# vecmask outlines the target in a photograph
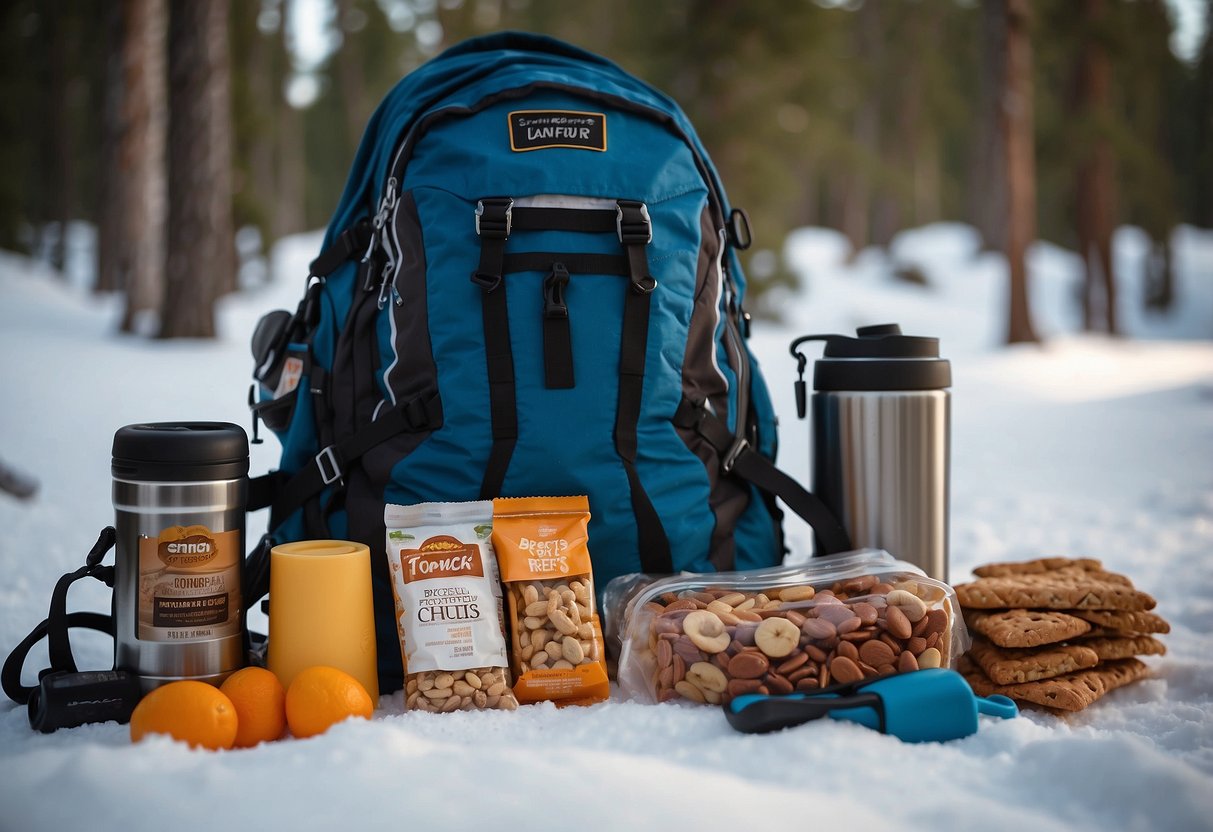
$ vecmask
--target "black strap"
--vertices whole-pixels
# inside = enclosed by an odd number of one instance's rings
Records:
[[[570,279],[569,271],[562,262],[555,262],[544,282],[543,342],[544,348],[545,386],[552,389],[567,389],[575,387],[571,332],[570,310],[565,300],[565,293],[568,288]]]
[[[481,288],[483,326],[490,399],[490,415],[493,440],[480,491],[480,499],[490,499],[499,496],[518,436],[515,382],[506,293],[503,283],[505,247],[512,225],[512,200],[508,198],[487,198],[477,203],[476,228],[481,244],[479,267],[472,275],[472,281]]]
[[[631,273],[628,259],[621,255],[613,254],[536,252],[522,252],[503,255],[502,274],[508,274],[522,272],[549,272],[554,262],[561,262],[572,274],[610,275],[629,277]]]
[[[269,592],[270,555],[272,548],[277,541],[267,532],[261,538],[258,543],[245,559],[243,581],[243,605],[246,610],[251,608]]]
[[[356,256],[360,257],[366,252],[372,236],[372,226],[370,220],[364,217],[356,222],[353,226],[340,233],[332,245],[322,251],[320,255],[309,264],[309,275],[326,278],[335,271],[345,262]]]
[[[281,492],[288,478],[285,474],[279,471],[272,471],[261,476],[250,479],[246,507],[248,513],[270,507]]]
[[[723,474],[733,474],[765,491],[778,497],[796,513],[813,527],[817,537],[819,554],[831,554],[848,551],[852,548],[848,534],[833,512],[816,496],[802,487],[797,481],[780,470],[767,458],[752,448],[746,440],[737,438],[724,422],[702,405],[684,399],[680,404],[673,421],[677,426],[695,431],[717,451]]]
[[[641,571],[653,573],[669,573],[674,570],[669,542],[659,516],[643,487],[635,467],[638,446],[637,429],[641,406],[646,359],[651,296],[657,284],[649,273],[646,247],[651,240],[651,228],[646,207],[640,202],[619,200],[618,224],[620,239],[627,253],[630,281],[624,307],[621,337],[618,399],[614,435],[617,452],[621,459],[628,479],[632,506],[637,525]]]
[[[295,511],[329,485],[342,482],[350,464],[359,459],[368,451],[394,436],[406,432],[428,432],[441,427],[443,420],[441,402],[438,393],[434,392],[408,401],[383,414],[376,420],[343,441],[328,445],[314,457],[314,464],[305,467],[284,483],[277,497],[272,504],[270,528],[275,528]]]
[[[615,232],[617,225],[617,212],[613,209],[581,209],[550,207],[513,207],[512,212],[512,229],[517,230],[540,230],[597,233]]]
[[[114,566],[101,566],[101,561],[117,540],[114,527],[105,527],[86,558],[86,564],[73,572],[65,574],[59,579],[53,592],[48,616],[9,654],[0,673],[0,682],[6,695],[19,704],[26,704],[37,686],[23,686],[20,682],[21,673],[28,651],[43,637],[48,638],[49,669],[43,672],[78,672],[72,653],[68,632],[70,627],[85,627],[114,635],[114,622],[112,617],[104,614],[80,612],[68,614],[66,608],[68,589],[78,580],[88,577],[97,579],[112,588],[114,581]]]

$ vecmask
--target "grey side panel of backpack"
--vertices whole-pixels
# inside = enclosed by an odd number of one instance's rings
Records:
[[[721,322],[721,296],[723,292],[722,262],[724,243],[717,231],[709,208],[705,206],[700,218],[702,244],[699,251],[696,279],[696,291],[682,370],[683,394],[688,400],[708,403],[716,413],[727,413],[729,385],[717,362],[717,330]],[[709,503],[715,522],[710,542],[709,559],[718,570],[732,570],[735,560],[734,527],[750,502],[749,487],[735,479],[721,475],[720,457],[716,450],[693,431],[678,427],[677,432],[689,449],[704,463],[710,485]]]

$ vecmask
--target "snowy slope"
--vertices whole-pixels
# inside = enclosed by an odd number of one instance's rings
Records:
[[[1098,556],[1159,599],[1159,611],[1173,623],[1166,657],[1149,660],[1155,678],[1122,690],[1068,720],[1033,713],[1007,722],[984,721],[979,735],[945,745],[910,746],[850,724],[827,722],[758,738],[732,733],[717,710],[611,702],[587,709],[532,706],[513,713],[403,714],[400,694],[382,697],[373,722],[340,725],[322,737],[218,754],[191,751],[162,738],[132,747],[124,725],[93,725],[43,736],[28,730],[24,709],[0,703],[0,830],[271,828],[473,828],[811,828],[844,823],[850,828],[945,829],[1210,829],[1213,815],[1213,465],[1213,236],[1186,229],[1177,235],[1181,306],[1170,317],[1153,319],[1136,311],[1141,235],[1128,228],[1118,236],[1117,255],[1125,270],[1122,311],[1130,332],[1149,339],[1118,342],[1075,336],[1073,254],[1039,244],[1031,255],[1038,328],[1052,337],[1046,346],[996,349],[1004,265],[997,256],[978,254],[971,229],[935,225],[899,236],[891,258],[865,250],[847,267],[845,246],[833,232],[805,228],[789,241],[788,258],[806,280],[802,294],[781,299],[785,324],[756,326],[753,340],[782,416],[782,465],[805,477],[808,427],[794,416],[788,343],[794,336],[898,319],[909,332],[938,335],[954,364],[953,579],[961,580],[981,561],[1055,554]],[[28,505],[0,497],[0,650],[6,651],[43,617],[55,579],[78,565],[100,527],[112,521],[108,453],[115,428],[143,420],[222,419],[244,424],[249,333],[263,310],[295,304],[318,237],[310,235],[279,245],[271,271],[276,281],[224,303],[219,342],[166,344],[115,335],[116,304],[55,283],[40,266],[0,254],[0,459],[38,474],[42,492]],[[84,667],[107,667],[113,647],[88,633],[73,639]],[[71,597],[72,609],[108,609],[107,592],[82,584]],[[891,266],[916,265],[931,281],[927,288],[889,283]],[[254,449],[255,472],[274,464],[273,440]],[[796,525],[791,534],[803,556],[808,532]],[[42,666],[46,652],[34,651],[29,667]]]

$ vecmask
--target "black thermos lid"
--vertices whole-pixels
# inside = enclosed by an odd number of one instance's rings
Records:
[[[166,422],[128,425],[119,429],[114,436],[112,455],[112,473],[115,478],[132,481],[186,482],[236,479],[247,476],[249,468],[249,448],[247,436],[243,428],[235,424],[222,422]]]
[[[810,337],[814,340],[825,340],[824,357],[816,361],[814,371],[814,389],[818,391],[886,391],[941,390],[951,386],[950,362],[939,357],[939,338],[903,335],[897,323],[858,328],[856,337],[836,335]]]

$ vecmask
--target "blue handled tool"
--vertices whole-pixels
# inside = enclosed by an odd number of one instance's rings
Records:
[[[765,733],[797,725],[826,716],[835,719],[853,721],[910,742],[943,741],[965,737],[978,731],[978,713],[1013,719],[1018,713],[1015,703],[1006,696],[977,697],[959,672],[937,668],[899,674],[833,686],[811,694],[798,693],[779,696],[756,694],[739,695],[723,706],[729,723],[737,730],[748,733]]]

